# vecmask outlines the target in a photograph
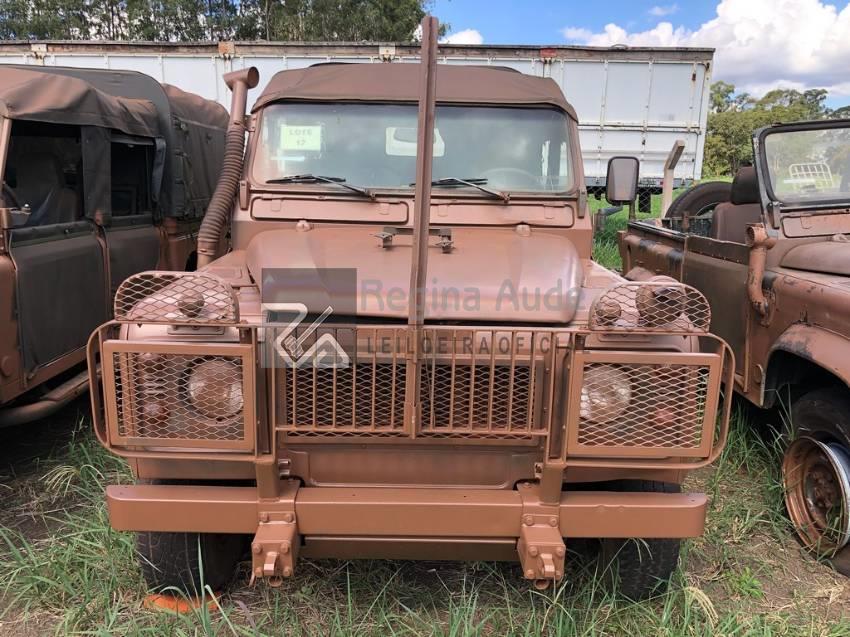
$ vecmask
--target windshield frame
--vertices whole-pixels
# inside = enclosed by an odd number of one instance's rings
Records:
[[[771,205],[783,211],[802,210],[809,210],[847,208],[850,204],[850,193],[846,193],[846,197],[842,199],[826,199],[798,201],[785,201],[774,192],[765,141],[771,135],[798,132],[825,130],[843,128],[850,130],[850,119],[836,119],[834,120],[821,120],[803,121],[784,124],[776,124],[759,128],[753,135],[754,156],[763,208],[767,210]]]
[[[288,99],[267,103],[253,115],[243,174],[253,191],[292,193],[303,195],[315,194],[334,199],[348,199],[358,196],[354,193],[322,183],[268,183],[257,178],[253,172],[260,146],[261,133],[266,109],[272,106],[287,104],[334,104],[407,105],[416,107],[417,101],[359,100],[344,99],[334,101],[320,100]],[[567,151],[571,167],[571,183],[568,189],[547,191],[513,190],[499,189],[510,194],[511,200],[570,200],[578,198],[584,183],[583,164],[580,150],[577,123],[568,112],[549,104],[526,104],[475,102],[438,102],[436,107],[447,106],[506,108],[526,110],[537,109],[554,111],[563,116],[566,129]],[[431,198],[484,201],[497,204],[501,202],[474,188],[446,188],[432,187]],[[367,186],[375,195],[402,198],[413,198],[414,189],[413,185],[406,187]],[[366,186],[351,182],[355,186],[362,187]]]

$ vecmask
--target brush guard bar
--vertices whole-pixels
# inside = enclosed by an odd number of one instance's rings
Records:
[[[699,335],[700,353],[602,348],[596,332],[529,329],[430,327],[423,330],[431,345],[419,347],[420,381],[415,398],[420,410],[415,421],[404,417],[406,365],[414,348],[406,328],[361,326],[319,328],[313,339],[330,333],[351,352],[351,364],[346,369],[263,367],[265,357],[256,326],[232,326],[240,342],[211,344],[195,342],[137,341],[120,339],[121,323],[108,322],[93,334],[88,347],[90,370],[103,363],[103,391],[92,390],[95,429],[101,442],[114,453],[127,457],[200,458],[254,463],[259,455],[299,442],[346,443],[368,439],[384,443],[407,444],[447,442],[482,445],[539,445],[542,465],[659,469],[692,469],[711,463],[724,447],[732,398],[720,386],[732,387],[732,352],[723,341],[711,335]],[[198,372],[213,397],[192,399],[190,380]]]

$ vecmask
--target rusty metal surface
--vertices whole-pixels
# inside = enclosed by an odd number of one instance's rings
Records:
[[[804,244],[794,247],[785,254],[781,261],[781,266],[798,270],[815,272],[850,277],[850,242],[842,235],[838,235],[831,240]]]

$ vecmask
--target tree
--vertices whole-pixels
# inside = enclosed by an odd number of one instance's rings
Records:
[[[710,109],[712,113],[718,113],[727,111],[731,109],[733,105],[733,97],[735,90],[734,84],[718,81],[711,84],[710,91]]]
[[[835,116],[824,105],[828,92],[823,89],[810,89],[802,92],[792,89],[773,89],[757,100],[746,93],[736,93],[733,85],[723,82],[713,83],[710,100],[712,107],[708,119],[704,156],[704,172],[709,175],[733,175],[741,165],[752,161],[752,134],[761,127],[778,122],[787,122]],[[850,117],[850,107],[845,113]]]
[[[91,39],[169,41],[191,41],[241,39],[304,41],[412,41],[415,30],[430,5],[430,0],[0,0],[0,39]],[[441,33],[445,33],[447,24],[442,26]]]

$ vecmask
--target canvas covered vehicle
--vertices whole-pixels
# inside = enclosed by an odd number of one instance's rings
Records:
[[[633,221],[619,239],[626,277],[636,281],[665,274],[701,290],[714,310],[711,330],[726,340],[736,352],[735,389],[757,407],[783,406],[788,412],[783,423],[788,444],[782,467],[787,511],[803,543],[850,575],[850,391],[850,323],[847,319],[850,303],[850,120],[827,120],[768,126],[754,133],[755,166],[741,167],[732,183],[705,182],[682,194],[661,221]]]
[[[119,284],[130,274],[154,268],[181,270],[194,267],[195,237],[221,168],[228,113],[217,104],[137,73],[52,67],[3,66],[0,75],[0,314],[0,427],[18,424],[48,415],[86,390],[85,343],[92,330],[111,316],[113,295]]]
[[[107,449],[128,459],[139,483],[107,487],[111,526],[137,532],[141,566],[151,587],[222,588],[248,546],[253,576],[277,584],[296,573],[299,557],[519,560],[524,577],[543,587],[564,577],[567,545],[575,538],[599,538],[601,558],[629,597],[643,597],[668,578],[677,563],[680,539],[702,534],[707,496],[680,491],[686,473],[715,459],[725,443],[730,401],[720,395],[721,380],[732,371],[726,344],[707,333],[708,306],[696,290],[669,280],[633,284],[591,261],[592,237],[574,112],[554,82],[501,68],[436,66],[436,21],[424,20],[422,65],[326,64],[275,74],[246,117],[246,92],[259,81],[255,68],[226,75],[233,97],[225,170],[199,237],[198,273],[142,273],[121,284],[113,318],[91,337],[89,361],[103,364],[103,393],[92,393],[96,433]],[[635,198],[638,160],[622,157],[609,167],[609,196],[617,202]],[[229,227],[230,246],[219,250]]]

